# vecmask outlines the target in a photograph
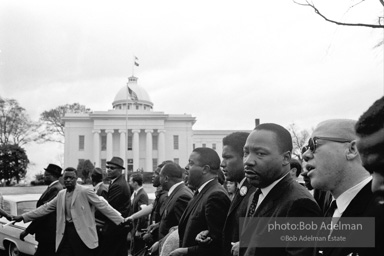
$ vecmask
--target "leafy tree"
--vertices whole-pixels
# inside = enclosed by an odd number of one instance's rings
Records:
[[[17,101],[13,99],[2,99],[0,96],[0,144],[15,144],[21,146],[30,142],[36,140],[35,130],[37,125],[31,121],[26,113],[25,109],[21,107]]]
[[[289,125],[287,129],[291,133],[293,146],[292,155],[294,156],[301,162],[303,161],[301,153],[301,149],[305,146],[308,140],[310,135],[308,131],[306,130],[302,130],[300,131],[297,126],[293,123]]]
[[[94,166],[91,161],[87,159],[88,160],[80,160],[77,167],[77,171],[79,176],[83,181],[84,184],[86,184],[90,183],[90,175],[93,170],[94,170]]]
[[[41,172],[35,175],[35,180],[31,181],[31,185],[33,186],[44,185],[45,183],[44,179],[44,175],[43,172]]]
[[[24,178],[27,171],[27,167],[29,163],[25,150],[19,146],[15,144],[12,145],[8,144],[0,144],[0,179],[4,179],[8,185],[14,177],[19,184],[20,179]]]
[[[59,106],[53,109],[41,113],[40,118],[41,123],[39,131],[40,132],[39,137],[39,141],[44,142],[48,141],[55,142],[63,143],[63,140],[65,136],[64,128],[65,130],[63,118],[66,113],[88,113],[92,111],[85,106],[78,103],[74,103],[72,104],[68,104]]]

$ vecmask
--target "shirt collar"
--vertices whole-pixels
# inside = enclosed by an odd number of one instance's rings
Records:
[[[198,188],[198,192],[200,193],[205,186],[210,182],[215,179],[213,178],[207,181]]]
[[[276,180],[268,186],[264,188],[261,188],[261,196],[262,194],[264,199],[265,198],[269,192],[273,189],[275,185],[279,182],[285,177],[289,174],[289,172],[282,177],[280,179]]]
[[[53,181],[49,186],[48,184],[48,188],[59,182],[60,181],[57,180]]]
[[[183,181],[180,182],[175,184],[170,188],[168,192],[168,195],[169,197],[176,188],[178,186],[183,183],[185,182]]]
[[[334,215],[341,216],[350,203],[353,199],[360,191],[363,187],[371,181],[372,177],[370,176],[365,179],[359,183],[342,193],[336,200],[337,208]]]
[[[97,191],[103,182],[102,181],[100,182],[99,183],[95,185],[94,190]]]

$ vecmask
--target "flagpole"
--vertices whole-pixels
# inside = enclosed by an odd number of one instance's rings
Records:
[[[124,153],[125,157],[124,162],[126,162],[126,166],[125,164],[126,169],[125,176],[125,180],[128,181],[128,153],[127,155],[128,147],[129,134],[128,127],[128,94],[129,94],[128,90],[128,86],[129,78],[127,84],[126,102],[126,118],[125,127],[126,133],[125,148]]]

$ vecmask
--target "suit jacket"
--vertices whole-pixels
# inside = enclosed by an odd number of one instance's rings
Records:
[[[192,199],[193,195],[192,191],[183,183],[176,187],[168,198],[165,202],[165,206],[160,213],[161,214],[161,218],[159,226],[159,239],[165,237],[168,233],[170,228],[178,225],[181,217],[188,204],[188,202]]]
[[[247,190],[247,193],[245,195],[241,195],[240,190],[237,190],[231,203],[225,222],[223,230],[223,255],[231,256],[231,249],[232,247],[231,242],[237,242],[240,240],[239,229],[240,222],[240,218],[246,216],[247,209],[249,198],[256,189],[249,183],[246,178],[242,185],[242,189],[244,186]]]
[[[383,245],[384,237],[384,205],[377,202],[378,197],[374,196],[371,190],[371,181],[362,188],[359,192],[352,200],[345,210],[341,217],[339,221],[343,223],[343,218],[348,217],[375,217],[375,242],[376,248],[346,248],[342,247],[332,248],[325,248],[323,254],[327,256],[346,255],[353,253],[360,255],[384,255],[384,249]],[[362,234],[360,232],[358,236],[354,236],[348,238],[353,241],[359,241],[362,237],[357,237]],[[338,231],[334,230],[332,233],[332,236],[338,236]],[[342,232],[345,234],[345,231]]]
[[[71,206],[71,214],[74,225],[79,236],[84,243],[88,248],[93,249],[98,246],[98,237],[96,231],[94,212],[95,207],[116,224],[118,224],[124,221],[124,219],[121,214],[111,207],[105,199],[96,195],[92,188],[79,185],[76,186],[73,192]],[[66,219],[65,210],[65,198],[67,191],[66,189],[60,191],[56,197],[48,203],[43,205],[36,209],[22,215],[25,223],[26,222],[40,218],[50,213],[55,212],[57,213],[56,227],[56,252],[62,240],[64,235]]]
[[[137,212],[141,210],[141,205],[148,205],[149,202],[147,193],[146,192],[144,189],[145,188],[143,188],[139,190],[133,200],[132,205],[132,214]],[[138,219],[135,219],[133,223],[134,223],[134,231],[138,231],[141,232],[143,228],[144,229],[147,228],[148,224],[148,216],[145,216]]]
[[[131,200],[130,202],[131,193],[127,183],[123,175],[120,175],[109,187],[107,195],[107,200],[110,205],[115,209],[121,213],[123,217],[127,217],[129,213],[130,206]]]
[[[230,201],[224,188],[218,183],[217,179],[214,179],[207,184],[189,203],[180,220],[178,230],[180,239],[179,243],[181,247],[188,247],[188,255],[210,256],[221,255],[222,251],[221,249],[222,243],[222,232],[226,216],[230,205]],[[195,241],[196,235],[204,230],[208,230],[209,234],[212,239],[211,243],[207,245],[200,245]]]
[[[35,238],[39,243],[44,242],[51,243],[55,243],[56,223],[56,212],[52,212],[52,213],[45,216],[34,221],[26,228],[26,232],[30,234],[35,234]],[[47,187],[47,189],[43,193],[37,202],[36,207],[37,208],[47,203],[57,196],[58,192],[63,189],[62,184],[58,181],[52,185]]]
[[[256,210],[253,217],[266,217],[270,218],[270,223],[274,221],[273,219],[281,217],[321,217],[321,210],[308,190],[294,180],[290,175],[286,175],[282,180],[277,183],[267,195]],[[245,225],[241,231],[240,248],[240,255],[256,255],[260,256],[281,255],[313,255],[315,251],[315,248],[293,248],[289,247],[283,248],[263,248],[251,246],[243,247],[241,245],[242,243],[247,244],[251,241],[256,241],[261,231],[265,229],[265,225]],[[252,200],[249,200],[248,209],[250,204]]]

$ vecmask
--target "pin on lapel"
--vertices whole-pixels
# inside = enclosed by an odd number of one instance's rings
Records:
[[[248,190],[246,186],[242,186],[240,190],[240,194],[241,196],[245,196],[247,194],[247,190]]]

